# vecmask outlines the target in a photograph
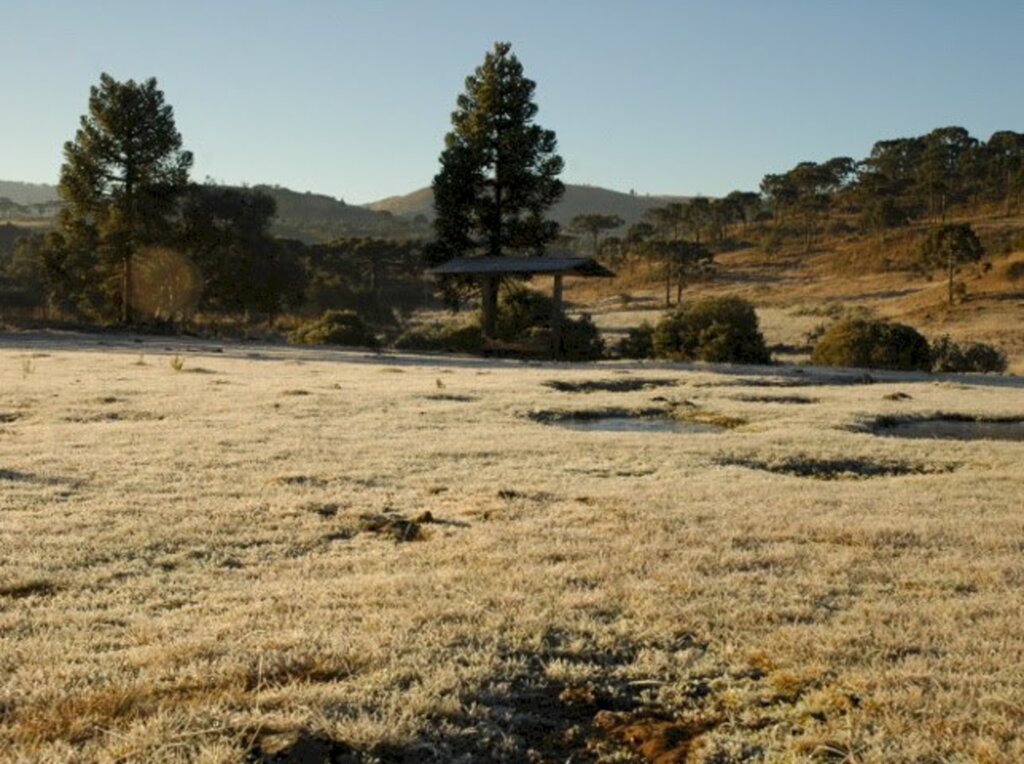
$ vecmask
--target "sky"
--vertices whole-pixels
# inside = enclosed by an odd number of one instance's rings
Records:
[[[566,166],[562,180],[642,193],[722,195],[734,189],[755,190],[764,174],[835,156],[865,157],[878,139],[921,134],[939,126],[960,125],[983,140],[1000,128],[1024,132],[1024,2],[1017,0],[722,0],[713,3],[663,0],[290,0],[130,0],[0,0],[0,179],[56,183],[65,141],[71,139],[102,71],[122,80],[156,77],[188,149],[195,153],[194,178],[234,184],[272,183],[364,203],[430,184],[457,95],[495,41],[508,40],[537,88],[538,123],[555,131]]]

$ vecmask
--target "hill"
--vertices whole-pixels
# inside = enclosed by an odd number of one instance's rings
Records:
[[[426,233],[426,227],[407,220],[398,218],[388,212],[371,210],[362,206],[346,204],[342,199],[311,192],[299,192],[275,185],[261,184],[251,188],[271,196],[277,204],[277,213],[272,230],[276,236],[297,239],[308,243],[325,242],[344,237],[371,236],[390,238],[404,238],[420,236]],[[15,222],[54,217],[59,209],[60,203],[55,186],[7,181],[0,181],[0,219]]]
[[[346,204],[342,199],[311,192],[299,192],[278,186],[266,185],[255,185],[252,190],[263,192],[272,197],[277,205],[277,213],[272,229],[274,234],[286,238],[293,238],[309,243],[324,242],[344,237],[365,236],[408,238],[420,236],[426,232],[426,228],[411,221],[398,218],[389,212],[372,210],[362,206]]]
[[[0,180],[0,198],[5,198],[19,205],[38,205],[59,200],[56,187],[52,185]]]
[[[626,193],[589,185],[566,184],[566,191],[562,200],[553,208],[551,217],[565,227],[575,215],[587,213],[616,214],[628,224],[635,222],[650,208],[663,205],[669,201],[681,201],[688,197],[639,195],[632,193]],[[364,205],[367,209],[391,213],[396,217],[410,220],[420,215],[429,220],[434,219],[433,194],[428,186],[405,195],[390,197]]]

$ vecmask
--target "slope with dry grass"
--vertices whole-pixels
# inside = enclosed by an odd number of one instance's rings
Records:
[[[917,252],[929,226],[923,224],[879,236],[848,233],[819,236],[811,253],[795,238],[785,242],[779,251],[767,255],[756,241],[766,232],[752,229],[744,233],[749,245],[717,256],[717,275],[713,280],[688,286],[683,299],[722,293],[739,294],[754,303],[762,319],[769,344],[793,348],[807,345],[806,333],[844,311],[860,310],[913,325],[932,339],[949,333],[955,340],[994,343],[1008,354],[1011,371],[1024,374],[1024,250],[1017,248],[1024,239],[1024,218],[992,215],[967,218],[988,246],[988,254],[981,264],[966,266],[957,277],[966,287],[966,300],[949,307],[944,273],[920,271]],[[579,310],[589,310],[613,340],[644,320],[655,322],[664,310],[664,290],[659,266],[633,261],[619,264],[616,280],[578,280],[568,285],[567,294]],[[783,360],[807,360],[809,347],[801,353],[783,350]]]

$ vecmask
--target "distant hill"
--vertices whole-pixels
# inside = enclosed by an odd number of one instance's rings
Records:
[[[55,185],[39,184],[0,180],[0,198],[5,198],[19,205],[37,205],[60,200]]]
[[[308,243],[325,242],[344,237],[367,236],[394,238],[414,238],[430,235],[428,224],[434,217],[432,191],[428,186],[403,196],[395,196],[365,205],[351,205],[338,198],[311,192],[300,192],[274,185],[261,184],[250,187],[273,197],[277,205],[277,214],[272,229],[276,236],[301,240]],[[623,218],[627,225],[640,219],[646,210],[684,197],[652,196],[619,192],[594,186],[567,184],[565,196],[553,209],[550,216],[565,227],[575,215],[586,213],[616,214]],[[55,186],[0,180],[0,199],[8,199],[16,205],[6,209],[0,201],[0,219],[53,217],[60,205]]]
[[[347,204],[342,200],[327,195],[308,192],[298,192],[275,185],[258,185],[251,187],[274,198],[277,205],[277,215],[272,227],[273,233],[281,237],[298,239],[309,243],[324,242],[344,237],[367,236],[404,238],[424,235],[427,231],[426,226],[393,216],[389,213],[371,210],[361,206]],[[61,204],[55,186],[7,181],[0,181],[0,221],[51,218],[56,215]]]
[[[298,239],[310,243],[330,241],[338,238],[360,236],[394,237],[401,238],[421,236],[426,232],[426,226],[418,226],[410,220],[401,219],[385,211],[375,211],[362,206],[346,204],[343,200],[326,195],[309,192],[297,192],[283,187],[267,185],[256,185],[251,189],[268,194],[277,203],[277,214],[272,227],[273,233],[281,237]]]
[[[689,197],[639,195],[611,190],[595,186],[566,184],[566,192],[562,199],[552,210],[551,217],[565,227],[575,215],[589,213],[612,214],[620,216],[628,225],[639,220],[648,209],[666,204],[670,201],[682,201]],[[425,187],[403,196],[394,196],[364,205],[369,209],[388,212],[399,218],[410,220],[420,215],[429,220],[434,219],[433,196],[430,187]]]

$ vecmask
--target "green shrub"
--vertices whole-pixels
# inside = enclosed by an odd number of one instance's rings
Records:
[[[758,326],[758,320],[752,304],[734,295],[706,298],[684,305],[675,312],[664,317],[654,329],[652,337],[653,352],[655,356],[686,360],[699,360],[711,362],[763,364],[770,362],[770,355]]]
[[[550,327],[553,307],[552,298],[519,286],[503,292],[499,301],[494,338],[499,341],[489,351],[518,356],[550,357],[551,341]],[[478,317],[471,322],[436,323],[409,329],[396,340],[394,344],[396,349],[470,353],[479,353],[486,349],[481,325]],[[561,324],[560,358],[573,361],[595,360],[603,356],[604,344],[599,331],[589,315],[585,314],[574,320],[563,313]]]
[[[648,358],[653,355],[653,338],[654,328],[650,323],[645,321],[638,327],[629,329],[627,336],[620,341],[617,348],[620,355],[625,358],[632,358],[637,359]]]
[[[548,355],[550,351],[550,328],[554,307],[552,298],[531,289],[513,286],[501,293],[495,325],[495,338],[504,342],[525,344],[527,352]],[[604,344],[599,331],[589,315],[585,314],[576,319],[569,318],[563,311],[561,321],[560,359],[576,361],[595,360],[603,356]]]
[[[783,234],[777,226],[773,226],[762,238],[760,242],[761,249],[768,255],[776,255],[782,248],[785,238]]]
[[[839,321],[831,325],[819,339],[814,348],[811,359],[814,364],[829,366],[841,366],[899,370],[930,370],[931,358],[927,340],[913,328],[905,325],[874,319],[853,318]]]
[[[403,350],[451,352],[472,354],[479,353],[483,348],[483,334],[479,323],[435,323],[435,324],[410,328],[395,341],[394,347]]]
[[[379,344],[377,337],[372,333],[359,315],[351,311],[328,310],[318,318],[300,325],[289,336],[290,341],[297,344],[329,344],[377,348]]]
[[[596,325],[588,314],[584,314],[576,319],[563,317],[561,333],[560,352],[559,358],[571,361],[586,361],[600,359],[604,354],[604,342]]]
[[[522,338],[529,330],[539,327],[549,327],[553,311],[553,300],[545,295],[523,287],[513,286],[501,292],[495,324],[495,338],[511,342]]]
[[[1004,372],[1007,367],[1007,357],[1000,349],[985,343],[972,343],[962,346],[952,340],[948,335],[944,335],[931,345],[931,369],[937,372]]]

